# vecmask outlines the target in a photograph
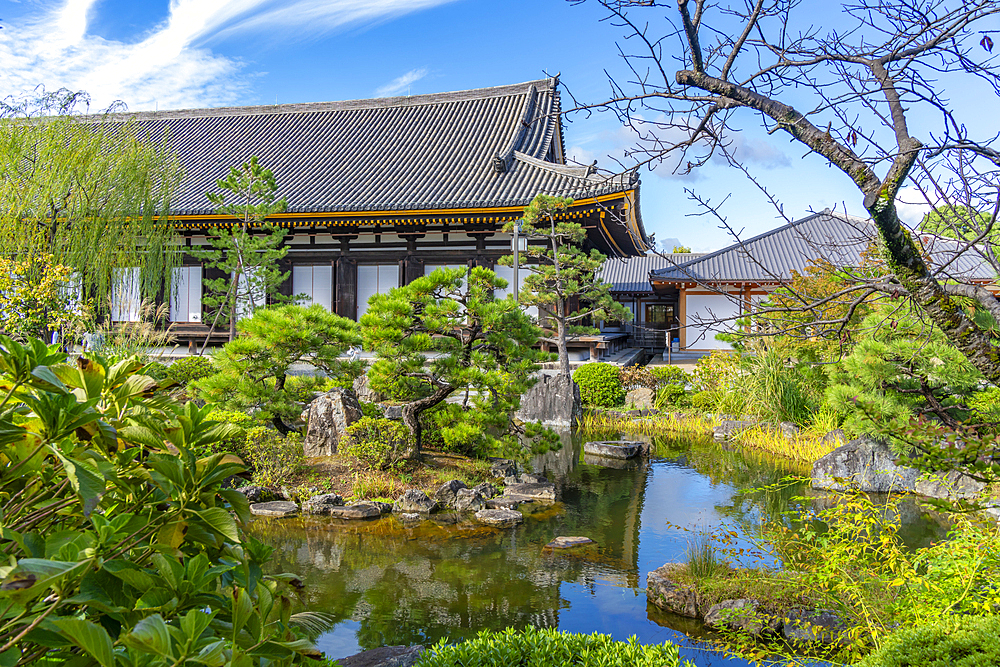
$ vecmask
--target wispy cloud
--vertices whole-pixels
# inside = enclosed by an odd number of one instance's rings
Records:
[[[375,90],[375,97],[388,97],[398,95],[407,90],[411,84],[425,77],[428,72],[426,68],[417,68],[410,71],[382,86]]]
[[[162,23],[130,43],[106,39],[88,33],[88,24],[99,7],[99,0],[66,0],[57,8],[43,12],[16,24],[9,21],[0,34],[0,60],[5,64],[0,74],[0,90],[8,94],[32,89],[42,83],[50,90],[61,87],[89,92],[96,108],[102,108],[121,98],[132,110],[216,105],[235,102],[246,90],[251,77],[240,60],[214,53],[209,46],[214,40],[253,33],[282,34],[299,39],[310,38],[349,27],[389,20],[410,12],[444,4],[453,0],[170,0],[168,16]]]

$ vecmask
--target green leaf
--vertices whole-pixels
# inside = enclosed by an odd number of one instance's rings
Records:
[[[159,614],[155,614],[140,621],[123,640],[126,645],[141,651],[151,651],[159,655],[170,658],[174,658],[167,624]]]
[[[122,560],[112,560],[104,562],[103,569],[125,583],[141,592],[144,592],[161,582],[159,578],[145,571],[136,564]]]
[[[17,601],[24,601],[34,598],[40,593],[89,564],[91,561],[69,562],[54,561],[42,559],[28,558],[19,560],[17,565],[4,580],[0,585],[0,597],[8,597]]]
[[[74,644],[96,659],[102,667],[114,667],[113,644],[107,632],[101,627],[87,620],[72,618],[61,618],[53,621],[53,625],[72,640]]]
[[[218,494],[227,502],[228,502],[239,519],[245,524],[249,522],[250,518],[249,502],[246,495],[234,489],[221,489]]]
[[[0,667],[14,667],[21,657],[21,650],[16,646],[0,654]]]
[[[245,589],[239,588],[234,588],[233,593],[232,621],[234,633],[238,633],[243,627],[253,612],[253,603],[250,595]]]
[[[106,482],[103,476],[85,464],[67,457],[55,446],[48,447],[62,462],[68,478],[75,492],[80,496],[83,506],[84,515],[88,516],[97,505],[106,488]]]
[[[229,511],[222,508],[209,508],[195,512],[201,519],[213,529],[228,539],[239,544],[240,538],[236,524],[232,516]]]
[[[135,611],[162,611],[168,613],[174,610],[179,602],[172,592],[163,588],[155,588],[148,591],[135,602]]]

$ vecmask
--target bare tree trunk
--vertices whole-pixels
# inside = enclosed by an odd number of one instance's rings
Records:
[[[570,370],[568,354],[566,323],[564,308],[564,300],[560,299],[556,305],[557,311],[555,316],[557,328],[557,339],[559,372],[560,376],[570,377]]]
[[[422,444],[422,431],[419,419],[422,412],[439,404],[454,391],[451,386],[439,386],[431,396],[405,404],[402,409],[402,421],[409,429],[412,435],[410,448],[406,453],[405,458],[413,460],[419,457]]]
[[[271,420],[276,429],[282,436],[287,436],[289,433],[297,431],[296,430],[288,426],[283,420],[280,415],[274,415]],[[283,390],[287,379],[287,375],[283,374],[276,378],[275,388],[278,392]]]

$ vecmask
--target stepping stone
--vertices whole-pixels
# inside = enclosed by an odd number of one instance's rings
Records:
[[[275,517],[285,517],[298,514],[299,508],[297,504],[289,501],[272,501],[270,502],[258,503],[250,506],[250,510],[253,515]]]
[[[360,503],[354,505],[339,507],[330,507],[326,512],[330,517],[340,519],[350,520],[375,518],[381,516],[381,509],[372,503]]]
[[[596,543],[589,538],[581,536],[558,536],[545,546],[546,549],[564,549],[592,544]]]
[[[584,453],[607,458],[619,459],[623,460],[632,458],[638,455],[642,450],[643,443],[639,442],[621,441],[594,441],[584,443]]]
[[[510,484],[505,488],[504,496],[513,497],[520,497],[535,500],[552,501],[556,501],[555,484],[547,482],[545,483],[528,483]]]
[[[523,521],[523,515],[519,511],[504,509],[485,509],[475,513],[476,519],[487,525],[499,527],[507,527],[517,525]]]

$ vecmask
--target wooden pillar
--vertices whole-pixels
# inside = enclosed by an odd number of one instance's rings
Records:
[[[749,318],[752,309],[751,290],[751,285],[748,283],[743,286],[743,299],[744,303],[743,314],[747,316],[747,323],[745,329],[748,333],[750,332],[752,325]]]
[[[280,271],[287,274],[282,282],[278,286],[276,290],[277,293],[287,298],[293,296],[292,265],[292,260],[286,256],[278,261],[278,267]]]
[[[687,323],[686,318],[687,314],[686,309],[686,287],[680,286],[678,292],[678,328],[679,350],[686,349],[686,329]]]
[[[338,315],[353,320],[357,318],[357,263],[354,258],[342,257],[336,260],[335,280],[336,292],[335,308]]]
[[[404,266],[402,274],[402,285],[407,285],[416,279],[424,276],[425,267],[423,258],[410,255],[403,260]]]

